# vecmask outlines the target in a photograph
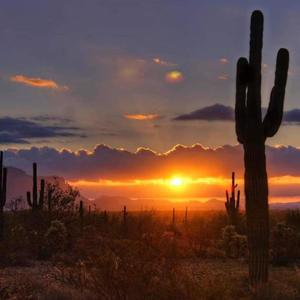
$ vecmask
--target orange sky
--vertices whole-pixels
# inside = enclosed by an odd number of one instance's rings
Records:
[[[231,178],[215,177],[189,178],[181,175],[175,174],[169,178],[164,179],[160,178],[150,179],[120,180],[107,180],[89,181],[85,180],[69,181],[70,184],[79,188],[83,194],[91,198],[96,197],[102,194],[106,195],[123,196],[137,198],[166,198],[178,201],[192,199],[206,200],[211,198],[222,199],[225,197],[225,190],[230,188]],[[278,177],[273,177],[269,178],[270,197],[271,202],[279,202],[300,201],[300,198],[297,194],[300,183],[300,177],[290,176],[282,176]],[[243,180],[237,177],[237,182],[239,185],[239,189],[243,190]],[[289,193],[285,192],[288,188]]]

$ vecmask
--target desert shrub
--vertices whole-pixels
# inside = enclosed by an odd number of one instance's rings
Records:
[[[75,202],[80,195],[79,191],[76,189],[68,185],[67,187],[62,188],[59,183],[60,182],[56,182],[54,183],[48,183],[47,186],[47,191],[50,196],[49,196],[51,199],[50,204],[48,201],[48,208],[51,212],[51,214],[53,214],[58,218],[59,218],[74,211]]]
[[[55,221],[51,221],[51,224],[44,236],[45,244],[45,248],[46,254],[50,256],[59,252],[64,251],[66,247],[67,231],[65,224],[58,220],[53,220]]]
[[[247,250],[247,240],[246,236],[238,234],[236,231],[234,226],[230,225],[229,225],[225,227],[224,226],[222,233],[222,245],[227,257],[233,258],[237,258],[246,256]]]
[[[279,223],[271,230],[271,252],[272,262],[279,265],[293,262],[296,258],[300,258],[300,234],[298,233],[292,228],[283,223]]]

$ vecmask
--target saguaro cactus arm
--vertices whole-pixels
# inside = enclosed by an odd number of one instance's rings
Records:
[[[268,110],[263,122],[265,137],[270,137],[274,136],[277,132],[279,128],[282,121],[283,114],[283,110],[285,91],[287,80],[289,61],[289,54],[287,50],[282,48],[278,52],[276,65],[275,80],[274,87],[272,88]]]
[[[27,197],[26,197],[28,205],[32,208],[33,206],[33,204],[31,200],[31,193],[28,191],[26,194]]]

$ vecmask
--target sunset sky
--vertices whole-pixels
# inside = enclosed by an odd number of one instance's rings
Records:
[[[264,106],[268,104],[270,91],[273,84],[276,52],[281,47],[289,48],[291,58],[290,68],[286,95],[284,123],[277,135],[268,141],[269,166],[274,188],[271,193],[275,197],[300,197],[300,143],[300,91],[299,87],[300,77],[300,2],[293,0],[279,1],[150,0],[85,0],[1,0],[0,5],[0,101],[1,105],[0,126],[0,141],[2,149],[10,149],[6,156],[8,164],[29,171],[31,162],[37,160],[42,174],[53,174],[63,176],[72,182],[84,186],[90,197],[100,193],[121,193],[132,196],[139,193],[139,183],[132,184],[132,180],[151,180],[143,183],[150,187],[164,185],[170,187],[165,194],[158,188],[162,196],[205,197],[221,195],[228,182],[216,179],[230,177],[231,170],[236,170],[240,179],[243,175],[241,148],[237,144],[234,128],[233,116],[235,65],[238,57],[248,55],[249,26],[250,14],[255,9],[261,9],[265,16],[262,93]],[[181,188],[159,181],[150,181],[163,179],[172,180],[180,177],[182,181]],[[201,182],[200,178],[215,178],[208,183]],[[198,186],[211,185],[199,192]],[[212,193],[219,186],[219,192]],[[225,154],[228,160],[224,162]]]

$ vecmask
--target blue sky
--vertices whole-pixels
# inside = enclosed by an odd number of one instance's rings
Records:
[[[1,129],[0,142],[3,148],[11,147],[24,148],[35,146],[65,147],[75,150],[82,148],[91,149],[98,143],[133,150],[142,145],[160,151],[164,151],[179,143],[190,145],[197,143],[212,147],[236,143],[233,121],[190,121],[182,122],[171,120],[176,116],[219,103],[231,107],[234,101],[235,63],[239,56],[247,56],[248,50],[250,13],[255,9],[261,9],[265,16],[263,67],[263,100],[266,107],[273,82],[276,52],[281,47],[289,48],[291,58],[290,69],[286,97],[286,110],[299,108],[300,50],[300,3],[296,1],[246,1],[154,0],[148,1],[132,0],[67,0],[2,0],[0,4],[0,99],[2,124],[7,124],[8,117],[16,120],[18,126]],[[300,146],[299,125],[284,125],[276,137],[268,141],[271,145],[278,144]],[[181,72],[182,80],[170,83],[165,78],[166,74],[173,71]],[[125,118],[125,115],[157,115],[157,117],[143,121]],[[153,58],[160,58],[156,63]]]

